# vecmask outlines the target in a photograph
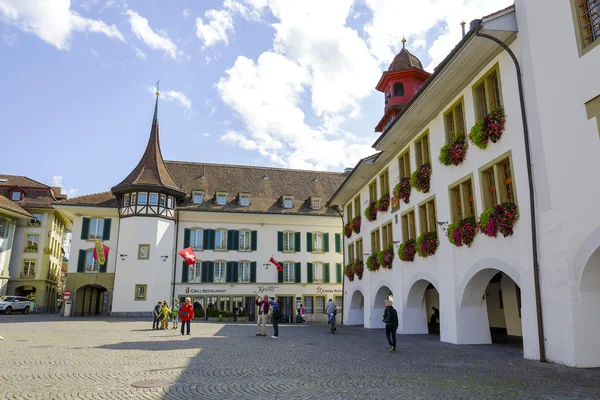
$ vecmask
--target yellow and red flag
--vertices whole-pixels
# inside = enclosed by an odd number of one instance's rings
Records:
[[[110,248],[99,241],[95,239],[94,246],[93,257],[100,265],[104,265],[108,256]]]

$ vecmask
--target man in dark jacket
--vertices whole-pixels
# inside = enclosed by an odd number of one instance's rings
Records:
[[[384,312],[383,319],[386,325],[386,336],[390,347],[389,352],[396,352],[396,334],[398,326],[399,325],[397,311],[393,308],[391,300],[386,300],[386,307]]]

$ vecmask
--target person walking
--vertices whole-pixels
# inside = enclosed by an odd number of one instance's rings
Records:
[[[282,315],[281,310],[279,303],[279,299],[275,298],[274,300],[269,302],[270,305],[272,309],[272,322],[274,331],[274,335],[271,337],[274,339],[278,339],[278,322]]]
[[[168,319],[170,314],[170,310],[167,301],[164,301],[161,310],[161,317],[160,315],[161,321],[161,328],[159,329],[163,330],[167,329],[168,325]]]
[[[153,322],[153,328],[151,329],[155,330],[159,329],[160,325],[160,314],[162,310],[162,301],[158,301],[158,304],[154,307],[153,314],[154,319]]]
[[[303,305],[304,304],[300,304],[300,321],[302,324],[306,324],[305,315],[305,309]]]
[[[180,304],[178,300],[174,298],[174,303],[172,308],[171,315],[172,315],[173,327],[172,329],[174,330],[178,329]]]
[[[185,302],[181,307],[179,311],[179,319],[181,322],[181,335],[184,335],[184,327],[185,329],[187,335],[190,335],[190,322],[194,317],[194,308],[190,297],[186,297]]]
[[[386,336],[390,347],[389,352],[396,352],[396,334],[399,323],[398,318],[397,311],[393,308],[392,303],[390,300],[385,301],[386,306],[383,317],[383,321],[386,325]]]
[[[326,311],[328,318],[328,324],[332,321],[334,329],[334,331],[337,331],[336,324],[337,307],[336,306],[332,299],[330,298],[327,305],[326,310]],[[330,315],[333,314],[333,316]]]
[[[259,295],[254,302],[258,307],[257,326],[258,330],[256,336],[267,336],[266,326],[267,318],[269,311],[270,305],[269,300],[266,294],[262,299]]]

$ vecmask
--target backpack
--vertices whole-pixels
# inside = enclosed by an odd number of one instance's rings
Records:
[[[278,307],[273,309],[272,316],[275,319],[277,319],[281,317],[281,312],[280,307]]]

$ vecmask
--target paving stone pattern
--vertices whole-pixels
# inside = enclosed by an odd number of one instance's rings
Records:
[[[255,336],[255,325],[193,323],[191,336],[182,336],[176,331],[150,331],[151,322],[116,319],[68,319],[51,316],[0,316],[0,360],[0,398],[15,399],[352,399],[600,399],[600,369],[582,370],[524,360],[518,348],[498,345],[460,346],[440,343],[435,336],[398,336],[398,352],[389,354],[383,331],[340,326],[338,334],[332,335],[325,325],[280,327],[280,340]]]

